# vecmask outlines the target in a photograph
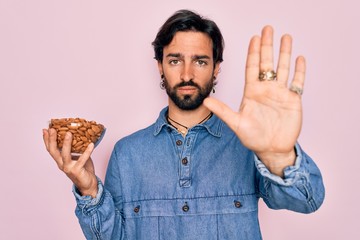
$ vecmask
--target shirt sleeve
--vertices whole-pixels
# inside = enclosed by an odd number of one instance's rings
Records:
[[[117,214],[111,194],[105,189],[103,184],[98,177],[98,192],[95,198],[93,198],[90,196],[81,196],[77,188],[73,185],[73,192],[75,196],[77,204],[75,211],[75,213],[78,218],[81,227],[86,239],[107,240],[113,239],[112,236],[121,232],[121,224],[119,224],[120,218],[120,214]]]
[[[284,177],[282,178],[271,173],[255,154],[254,155],[255,165],[258,171],[259,181],[259,192],[265,203],[272,209],[286,209],[304,213],[308,213],[316,211],[321,205],[324,199],[325,193],[322,177],[320,171],[313,160],[302,150],[299,144],[296,144],[295,148],[296,152],[296,157],[295,164],[284,169]]]
[[[83,209],[84,208],[88,208],[92,206],[96,206],[100,201],[101,198],[103,194],[103,185],[100,179],[97,176],[98,186],[98,192],[95,198],[93,198],[90,196],[82,196],[79,191],[76,187],[77,186],[73,185],[73,190],[72,190],[77,202],[78,206]]]

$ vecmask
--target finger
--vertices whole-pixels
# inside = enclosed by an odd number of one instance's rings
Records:
[[[303,56],[299,56],[296,60],[295,67],[295,71],[293,80],[291,84],[293,87],[303,89],[304,87],[305,76],[306,70],[306,62],[304,57]]]
[[[260,71],[269,71],[274,69],[273,58],[273,28],[270,26],[265,26],[262,31],[261,38],[260,58]]]
[[[71,154],[71,150],[72,136],[71,132],[66,132],[65,136],[64,137],[63,144],[61,152],[61,155],[63,159],[64,164],[68,164],[72,162]]]
[[[277,78],[278,82],[284,84],[284,86],[286,86],[288,81],[290,66],[291,57],[292,45],[292,38],[290,35],[286,34],[281,39],[280,51],[277,69]]]
[[[86,166],[85,165],[88,161],[89,160],[92,153],[94,149],[94,143],[90,143],[87,147],[84,152],[79,158],[77,162],[79,168],[80,167]],[[91,168],[94,169],[93,164]]]
[[[235,131],[237,127],[236,126],[236,113],[226,105],[220,101],[214,98],[210,97],[209,97],[204,100],[204,105],[212,112],[216,115],[222,120],[232,129]]]
[[[92,162],[91,157],[89,157],[86,162],[84,166],[84,168],[88,169],[87,170],[95,175],[95,169],[93,161]]]
[[[247,83],[253,82],[259,80],[259,74],[260,53],[260,49],[261,41],[259,36],[254,36],[250,41],[249,45],[247,58],[246,65],[246,69],[245,78]]]
[[[45,146],[48,152],[49,150],[49,133],[47,129],[42,129],[43,135],[43,139]]]
[[[57,133],[55,129],[51,128],[48,131],[49,136],[48,137],[48,151],[52,157],[57,163],[59,167],[62,165],[62,161],[60,152],[57,145]]]

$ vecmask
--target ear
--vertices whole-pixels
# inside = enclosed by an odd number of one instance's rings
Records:
[[[158,69],[161,77],[163,74],[163,66],[161,62],[162,61],[157,61]]]
[[[214,77],[217,78],[218,73],[219,75],[220,69],[220,62],[219,62],[215,64],[214,71]]]

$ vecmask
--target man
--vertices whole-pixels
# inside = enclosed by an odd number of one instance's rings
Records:
[[[251,39],[247,57],[244,95],[238,112],[234,112],[218,100],[208,97],[212,90],[222,62],[223,40],[220,30],[213,21],[206,19],[191,11],[181,10],[169,18],[160,29],[153,44],[161,80],[161,87],[165,89],[169,97],[169,106],[162,110],[158,119],[154,124],[120,140],[115,146],[109,162],[104,186],[94,173],[94,168],[90,156],[93,149],[92,143],[76,162],[71,159],[70,150],[71,134],[67,133],[61,153],[57,148],[55,129],[44,130],[44,141],[47,149],[58,165],[74,183],[74,191],[77,201],[76,214],[87,239],[253,239],[262,239],[258,222],[258,201],[261,196],[269,207],[275,209],[287,209],[308,214],[318,209],[323,202],[324,189],[320,172],[313,161],[297,144],[302,119],[301,98],[305,75],[305,58],[297,57],[293,80],[288,88],[288,80],[292,41],[289,35],[282,36],[277,72],[273,71],[273,29],[269,26],[264,27],[262,34]]]

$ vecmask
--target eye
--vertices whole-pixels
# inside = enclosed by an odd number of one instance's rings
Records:
[[[204,66],[207,65],[207,62],[202,60],[197,60],[196,64],[200,66]]]
[[[174,59],[172,60],[170,60],[169,63],[171,65],[176,65],[180,64],[180,60]]]

